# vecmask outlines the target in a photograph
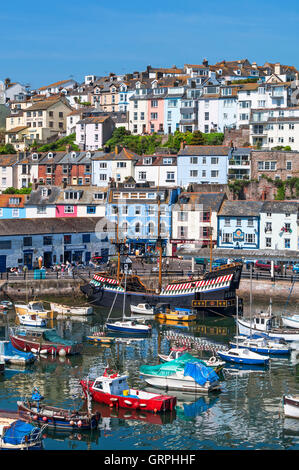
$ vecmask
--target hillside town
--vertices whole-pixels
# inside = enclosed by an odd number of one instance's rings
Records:
[[[284,252],[292,263],[292,253],[298,252],[299,164],[299,137],[298,72],[294,66],[266,62],[263,66],[245,59],[211,64],[205,58],[201,63],[161,68],[147,66],[146,70],[118,75],[111,72],[108,76],[86,75],[81,83],[67,78],[33,90],[26,84],[3,77],[0,88],[0,273],[22,265],[31,270],[40,256],[45,267],[67,262],[87,265],[94,256],[106,257],[114,248],[107,233],[117,227],[131,254],[146,254],[156,251],[157,240],[161,238],[164,256],[176,256],[183,247],[210,247],[227,251],[229,259],[233,250],[244,250],[256,259]]]

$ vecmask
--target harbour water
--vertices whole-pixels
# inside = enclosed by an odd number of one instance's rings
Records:
[[[290,356],[271,359],[269,367],[229,370],[221,383],[221,392],[204,395],[183,394],[178,392],[169,393],[177,396],[178,401],[175,413],[163,415],[131,412],[127,409],[119,415],[117,411],[93,402],[93,411],[100,411],[102,417],[99,429],[91,432],[59,432],[45,431],[44,450],[153,450],[163,450],[299,450],[299,421],[283,417],[282,395],[298,393],[299,375],[299,349],[293,351]],[[214,347],[225,346],[236,333],[234,319],[220,316],[201,317],[190,325],[161,324],[152,320],[152,335],[147,339],[124,339],[107,347],[86,342],[84,338],[89,333],[98,330],[104,323],[109,311],[98,308],[92,316],[86,318],[84,322],[67,319],[54,321],[53,325],[61,336],[84,341],[83,354],[71,357],[39,358],[35,364],[27,367],[7,366],[4,376],[0,378],[0,408],[13,411],[17,410],[17,401],[31,394],[33,386],[37,386],[48,404],[68,408],[76,408],[85,406],[79,381],[84,377],[101,375],[107,365],[129,375],[129,385],[147,389],[139,373],[140,364],[158,364],[158,353],[169,354],[169,333],[197,337],[202,344],[201,356],[211,355]],[[14,325],[16,315],[10,310],[8,316],[2,316],[0,333],[3,339],[9,325]],[[284,305],[276,301],[273,305],[273,313],[281,311]],[[266,305],[255,304],[252,311],[266,309]],[[290,303],[287,311],[295,311],[297,305]],[[121,312],[115,312],[110,318],[120,317]],[[60,302],[68,299],[52,299]]]

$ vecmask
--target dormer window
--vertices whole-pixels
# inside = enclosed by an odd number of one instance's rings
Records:
[[[86,158],[91,158],[91,152],[89,151],[87,152],[86,153]]]
[[[53,153],[51,152],[48,153],[48,157],[49,159],[53,158]]]
[[[80,192],[78,191],[65,191],[64,194],[64,199],[71,200],[76,200],[80,199]]]
[[[47,188],[42,188],[41,193],[41,197],[44,198],[48,197],[50,194],[50,190]]]
[[[143,160],[143,164],[146,165],[151,165],[152,163],[152,157],[144,157]]]
[[[71,158],[76,158],[76,152],[72,152],[71,154]]]
[[[173,161],[173,159],[171,158],[163,158],[163,164],[167,165],[171,165]]]
[[[38,160],[38,154],[36,153],[32,153],[32,160]]]
[[[103,200],[104,198],[104,193],[95,193],[94,195],[94,199],[99,200]]]
[[[219,69],[218,72],[219,75],[222,75],[222,69]]]

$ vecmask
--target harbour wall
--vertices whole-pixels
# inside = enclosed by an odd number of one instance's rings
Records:
[[[83,297],[79,286],[86,284],[82,279],[62,278],[58,279],[28,280],[21,279],[10,281],[2,281],[0,285],[0,296],[6,295],[13,299],[28,297],[30,300],[34,297],[49,296],[66,296]],[[287,299],[290,293],[291,283],[284,281],[275,281],[275,283],[269,280],[256,280],[252,279],[252,294],[255,299],[264,300],[271,298],[276,299]],[[239,288],[237,292],[238,296],[247,299],[250,295],[250,279],[241,279]],[[294,285],[291,297],[293,301],[299,297],[299,282]],[[149,278],[146,283],[151,287],[151,280],[154,288],[154,281]]]

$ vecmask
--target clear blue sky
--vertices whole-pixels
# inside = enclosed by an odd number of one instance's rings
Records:
[[[211,63],[224,59],[230,60],[245,58],[263,65],[267,61],[299,66],[298,52],[299,20],[299,9],[298,0],[290,0],[286,3],[276,0],[253,0],[246,2],[235,0],[204,2],[200,0],[154,0],[147,2],[132,0],[127,1],[77,0],[54,0],[50,2],[16,0],[0,5],[0,80],[9,77],[13,81],[28,83],[34,88],[71,77],[81,82],[86,74],[104,75],[110,72],[121,73],[145,69],[147,65],[158,66],[181,66],[185,63],[201,63],[204,57]]]

